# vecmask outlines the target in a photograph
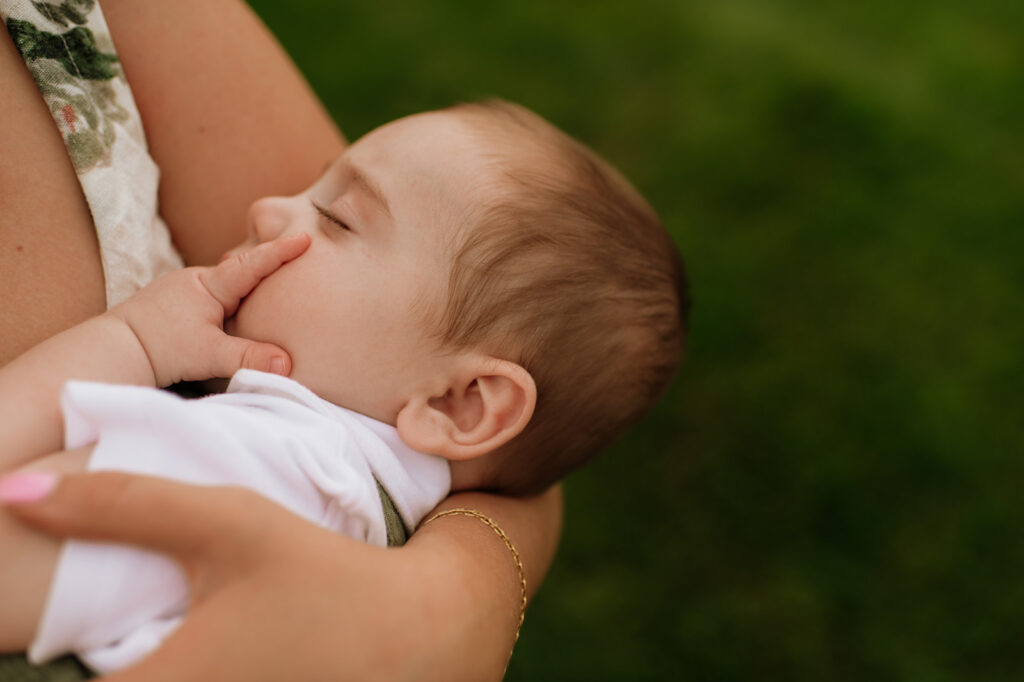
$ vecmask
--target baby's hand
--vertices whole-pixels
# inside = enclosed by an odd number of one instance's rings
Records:
[[[286,263],[302,254],[310,243],[308,235],[298,234],[265,243],[247,251],[233,254],[214,267],[191,267],[164,275],[106,314],[120,319],[131,328],[148,357],[157,386],[165,386],[184,380],[201,380],[217,377],[229,377],[240,368],[258,369],[287,376],[291,370],[291,359],[285,351],[277,346],[229,336],[223,330],[224,319],[234,314],[241,300],[264,279]]]

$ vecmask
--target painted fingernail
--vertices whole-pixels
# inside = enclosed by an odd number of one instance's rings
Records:
[[[47,473],[15,473],[0,478],[0,503],[26,503],[38,501],[48,496],[57,484],[58,476]]]
[[[279,357],[273,357],[270,362],[270,369],[271,373],[282,375],[285,373],[285,366],[283,360]]]

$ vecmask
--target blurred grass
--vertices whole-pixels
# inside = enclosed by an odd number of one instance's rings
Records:
[[[259,0],[251,3],[286,46],[351,140],[396,116],[495,94],[531,107],[603,154],[631,177],[658,209],[688,261],[696,303],[690,353],[680,378],[650,418],[610,454],[568,481],[565,535],[556,564],[532,607],[508,674],[509,680],[1007,680],[1024,678],[1024,541],[1021,393],[1024,339],[1024,4],[1014,1],[821,3],[798,0],[582,1],[494,3],[452,0],[351,3]]]

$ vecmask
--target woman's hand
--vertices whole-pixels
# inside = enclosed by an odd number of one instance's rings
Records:
[[[65,476],[43,500],[7,506],[11,513],[49,534],[137,544],[170,555],[182,565],[192,588],[192,601],[185,622],[150,658],[107,679],[118,682],[242,679],[249,681],[369,679],[380,680],[500,680],[519,618],[519,576],[504,545],[487,526],[466,517],[444,517],[418,531],[403,549],[374,548],[316,527],[254,493],[235,488],[196,487],[153,478],[106,472]],[[560,495],[557,489],[533,500],[511,500],[473,493],[453,496],[440,507],[470,506],[495,517],[521,549],[530,585],[537,585],[551,559],[559,531]]]

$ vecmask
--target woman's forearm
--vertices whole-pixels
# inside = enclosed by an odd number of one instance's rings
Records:
[[[542,495],[526,498],[512,498],[477,492],[456,493],[444,500],[426,518],[449,509],[466,508],[480,512],[491,518],[507,533],[519,552],[526,574],[528,595],[532,597],[539,587],[551,564],[560,537],[562,522],[562,498],[561,485],[556,485]],[[445,531],[444,535],[458,535],[450,541],[457,544],[458,551],[470,553],[474,556],[467,565],[480,564],[477,568],[486,568],[486,576],[492,576],[505,571],[515,579],[515,589],[518,594],[518,577],[507,549],[492,531],[475,519],[457,516],[447,516],[419,529],[411,538],[410,544],[414,545],[430,538],[432,533],[440,530],[436,524],[450,525],[451,531]]]
[[[419,628],[421,638],[434,643],[436,656],[425,679],[448,680],[497,680],[501,678],[515,639],[519,623],[521,599],[520,577],[511,553],[499,536],[479,519],[462,515],[442,516],[422,526],[402,551],[410,555],[409,564],[419,566],[424,583],[431,588],[420,595],[421,607],[427,611],[425,617],[410,619],[412,627]],[[528,595],[533,596],[552,562],[561,530],[562,512],[561,487],[556,486],[539,497],[516,499],[478,493],[460,493],[445,499],[428,518],[447,509],[464,508],[483,513],[502,528],[517,548],[525,573]]]

